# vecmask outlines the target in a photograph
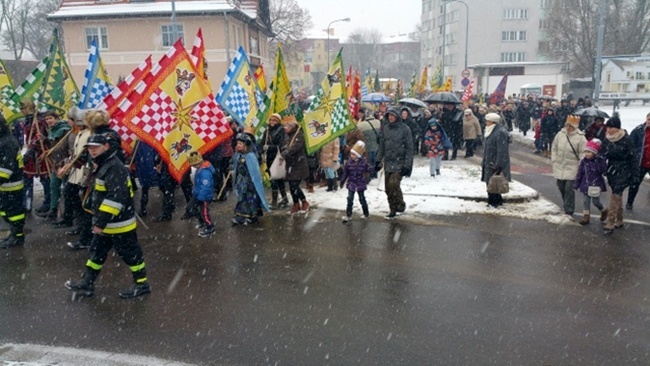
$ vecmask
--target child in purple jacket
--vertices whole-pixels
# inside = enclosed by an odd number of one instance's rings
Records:
[[[367,186],[366,179],[366,175],[372,172],[372,169],[363,157],[365,149],[365,143],[362,141],[357,141],[350,151],[350,158],[346,161],[341,178],[340,183],[341,189],[347,183],[348,195],[347,199],[346,216],[342,217],[345,224],[351,220],[352,210],[355,192],[358,193],[359,199],[363,212],[363,218],[369,217],[369,212],[368,207],[364,193]]]
[[[600,221],[603,222],[607,219],[607,210],[600,201],[600,192],[607,190],[604,177],[607,167],[606,159],[598,153],[602,141],[594,138],[586,143],[584,150],[585,154],[583,159],[580,161],[574,185],[574,189],[578,190],[583,193],[583,219],[578,222],[582,225],[589,225],[590,215],[590,207],[592,202],[597,209],[601,212]],[[589,186],[594,187],[599,187],[600,189],[591,188],[596,192],[589,192]]]

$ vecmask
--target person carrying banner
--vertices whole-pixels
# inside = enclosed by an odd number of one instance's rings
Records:
[[[45,147],[43,140],[47,135],[47,125],[40,114],[36,113],[35,103],[28,99],[20,101],[20,109],[24,116],[20,121],[24,136],[17,136],[20,146],[25,145],[26,150],[23,156],[24,166],[23,170],[24,174],[25,186],[23,203],[25,207],[26,212],[31,212],[33,205],[33,194],[34,178],[38,177],[43,186],[44,198],[43,204],[35,211],[40,213],[49,211],[50,207],[50,184],[49,180],[50,168],[49,159],[44,157]]]

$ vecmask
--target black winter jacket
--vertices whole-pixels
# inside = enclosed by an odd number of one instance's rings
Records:
[[[400,120],[386,124],[382,129],[382,137],[380,141],[378,153],[376,159],[377,163],[383,160],[385,172],[390,173],[401,172],[402,168],[411,168],[413,163],[414,146],[411,132],[408,126]]]
[[[20,147],[14,136],[8,132],[0,137],[0,192],[11,192],[20,190],[24,187],[23,180],[23,158]]]
[[[133,192],[128,170],[117,157],[117,152],[108,151],[93,160],[98,166],[94,173],[94,180],[92,198],[92,205],[94,213],[93,218],[93,225],[98,227],[104,229],[103,234],[108,235],[122,234],[136,229],[136,222],[133,199]]]
[[[630,137],[625,130],[624,136],[620,140],[613,142],[606,138],[601,149],[603,155],[607,160],[607,168],[606,175],[610,186],[614,194],[622,194],[625,189],[636,182],[637,172],[638,168],[636,164],[635,155],[635,150]]]

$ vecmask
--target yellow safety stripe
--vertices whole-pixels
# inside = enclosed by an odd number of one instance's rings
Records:
[[[121,211],[124,206],[123,204],[108,199],[104,199],[101,204],[99,210],[102,211],[107,212],[114,215],[118,215]]]
[[[9,179],[13,173],[13,171],[5,168],[0,168],[0,177],[2,178]]]
[[[131,199],[132,198],[134,197],[134,193],[131,181],[130,179],[127,180],[127,184],[129,191]]]
[[[16,191],[20,190],[24,188],[24,183],[21,179],[20,181],[14,182],[5,183],[1,185],[0,186],[0,192],[7,192]]]
[[[23,237],[24,235],[24,233],[16,233],[15,236],[18,237]]]
[[[111,223],[107,224],[102,233],[109,234],[116,234],[125,233],[136,229],[137,226],[135,217],[125,221],[115,223]]]
[[[96,191],[105,192],[107,191],[104,180],[96,179],[95,182],[95,186],[94,188]]]
[[[143,263],[137,265],[131,266],[130,267],[130,268],[132,272],[136,272],[141,270],[145,268],[145,262],[141,262]]]
[[[86,266],[98,271],[101,270],[102,266],[101,264],[94,263],[93,261],[89,259],[86,263]]]
[[[23,156],[20,150],[19,150],[17,155],[16,160],[18,164],[18,168],[21,169],[24,167]]]
[[[0,211],[0,217],[5,217],[6,216],[6,212],[2,211]]]
[[[16,216],[8,217],[8,219],[10,222],[14,222],[22,220],[26,219],[25,218],[25,213],[17,215]]]
[[[147,282],[147,278],[145,277],[143,278],[138,279],[137,278],[136,283],[143,283]]]

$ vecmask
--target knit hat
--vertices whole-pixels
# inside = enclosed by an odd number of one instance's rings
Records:
[[[351,153],[358,157],[360,157],[364,154],[365,150],[365,143],[362,141],[360,140],[355,143],[351,150]]]
[[[282,118],[280,114],[276,113],[274,113],[269,117],[269,121],[271,119],[275,119],[280,123],[282,122]]]
[[[196,151],[193,151],[189,153],[188,158],[188,163],[191,165],[195,165],[201,163],[203,159],[201,154],[200,153]]]
[[[470,109],[465,109],[464,112],[464,114],[469,115],[469,114],[473,114],[473,111]]]
[[[76,125],[84,125],[84,120],[87,111],[81,109],[76,106],[73,106],[68,110],[67,115],[68,119],[69,119],[73,120]]]
[[[495,123],[499,123],[501,119],[501,117],[496,113],[488,113],[485,117],[486,121],[490,121]]]
[[[598,152],[601,146],[601,141],[598,139],[594,138],[586,143],[584,150],[586,152],[591,152],[594,154],[598,154]]]
[[[580,117],[575,115],[568,115],[566,121],[565,126],[568,125],[570,125],[576,128],[578,127],[580,121]]]
[[[24,110],[28,113],[34,113],[35,111],[35,105],[33,101],[29,99],[24,99],[19,102],[20,109],[26,109]]]
[[[240,133],[236,135],[236,141],[240,141],[247,145],[248,146],[252,145],[253,142],[252,141],[251,137],[246,133]]]
[[[606,127],[612,127],[620,129],[621,127],[621,122],[619,117],[615,116],[614,116],[610,118],[609,118],[607,122],[605,124]]]

